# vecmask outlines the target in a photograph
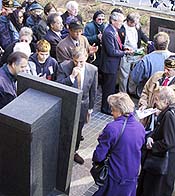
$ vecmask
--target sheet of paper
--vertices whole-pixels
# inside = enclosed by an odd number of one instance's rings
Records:
[[[159,111],[157,108],[149,108],[142,111],[140,110],[136,110],[136,113],[139,119],[142,119],[150,115]]]

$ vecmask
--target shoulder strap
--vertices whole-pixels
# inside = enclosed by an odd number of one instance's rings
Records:
[[[116,146],[117,146],[118,143],[120,139],[124,132],[124,128],[125,129],[128,118],[129,117],[126,117],[123,125],[118,138],[117,139],[115,145],[114,144],[113,148],[110,149],[108,155],[109,156],[115,147]]]

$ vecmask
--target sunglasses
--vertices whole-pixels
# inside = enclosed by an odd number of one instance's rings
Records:
[[[104,21],[104,18],[97,18],[98,21]]]

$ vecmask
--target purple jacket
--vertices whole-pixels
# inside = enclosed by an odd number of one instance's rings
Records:
[[[122,136],[121,137],[116,147],[115,144],[117,138],[118,138],[123,125],[124,121],[126,117],[122,116],[119,117],[115,120],[109,123],[104,129],[101,135],[99,136],[98,141],[99,143],[96,148],[93,155],[93,161],[96,162],[100,162],[104,160],[110,148],[112,148],[112,152],[110,157],[109,160],[109,176],[114,180],[120,183],[127,181],[132,181],[136,179],[138,175],[141,157],[141,148],[144,143],[145,133],[144,127],[135,118],[132,113],[128,116],[128,120]]]

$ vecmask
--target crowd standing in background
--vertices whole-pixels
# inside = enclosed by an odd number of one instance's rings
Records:
[[[143,88],[148,79],[156,72],[159,71],[163,71],[164,69],[164,61],[171,55],[173,55],[173,53],[168,50],[169,42],[170,42],[168,33],[163,32],[158,32],[154,37],[153,43],[154,42],[155,51],[152,52],[144,56],[141,60],[136,63],[131,73],[131,77],[132,79],[138,86],[140,94],[141,94]]]
[[[154,36],[154,40],[149,40],[147,35],[142,31],[140,23],[140,15],[136,12],[132,12],[125,15],[120,8],[116,8],[111,11],[108,19],[105,18],[107,14],[102,10],[96,10],[92,15],[92,20],[85,24],[79,10],[79,4],[75,1],[68,1],[65,7],[65,13],[60,13],[53,3],[49,2],[45,5],[42,5],[35,0],[26,0],[21,4],[13,0],[2,0],[2,5],[0,19],[0,46],[1,50],[0,65],[0,108],[2,108],[16,97],[16,77],[18,73],[22,71],[40,78],[50,80],[70,86],[83,92],[77,138],[74,153],[74,161],[80,164],[84,164],[84,160],[78,153],[80,143],[84,138],[82,131],[84,124],[89,122],[91,114],[93,110],[97,89],[102,90],[101,112],[108,115],[113,115],[114,120],[105,127],[98,139],[99,143],[93,155],[93,161],[99,163],[103,161],[108,153],[109,149],[113,148],[109,162],[109,172],[106,184],[97,191],[94,195],[108,195],[135,196],[141,158],[146,154],[141,153],[142,144],[150,152],[169,152],[169,166],[166,175],[161,175],[155,176],[151,173],[144,171],[144,163],[142,160],[142,165],[141,174],[139,178],[138,196],[160,196],[159,191],[165,192],[170,196],[173,190],[174,178],[174,166],[172,166],[175,159],[174,124],[174,104],[175,58],[174,53],[168,50],[170,39],[168,34],[164,32],[159,32]],[[159,109],[159,114],[155,113],[139,122],[135,119],[134,105],[128,94],[130,89],[141,98],[138,103],[138,108],[141,112],[150,107]],[[153,42],[154,48],[150,53],[145,55],[142,51],[142,40],[147,45]],[[126,117],[127,123],[124,132],[120,139],[120,142],[115,147],[115,142]],[[145,129],[151,133],[145,137]],[[119,83],[119,89],[116,89],[117,79]],[[162,88],[160,86],[170,86]]]

